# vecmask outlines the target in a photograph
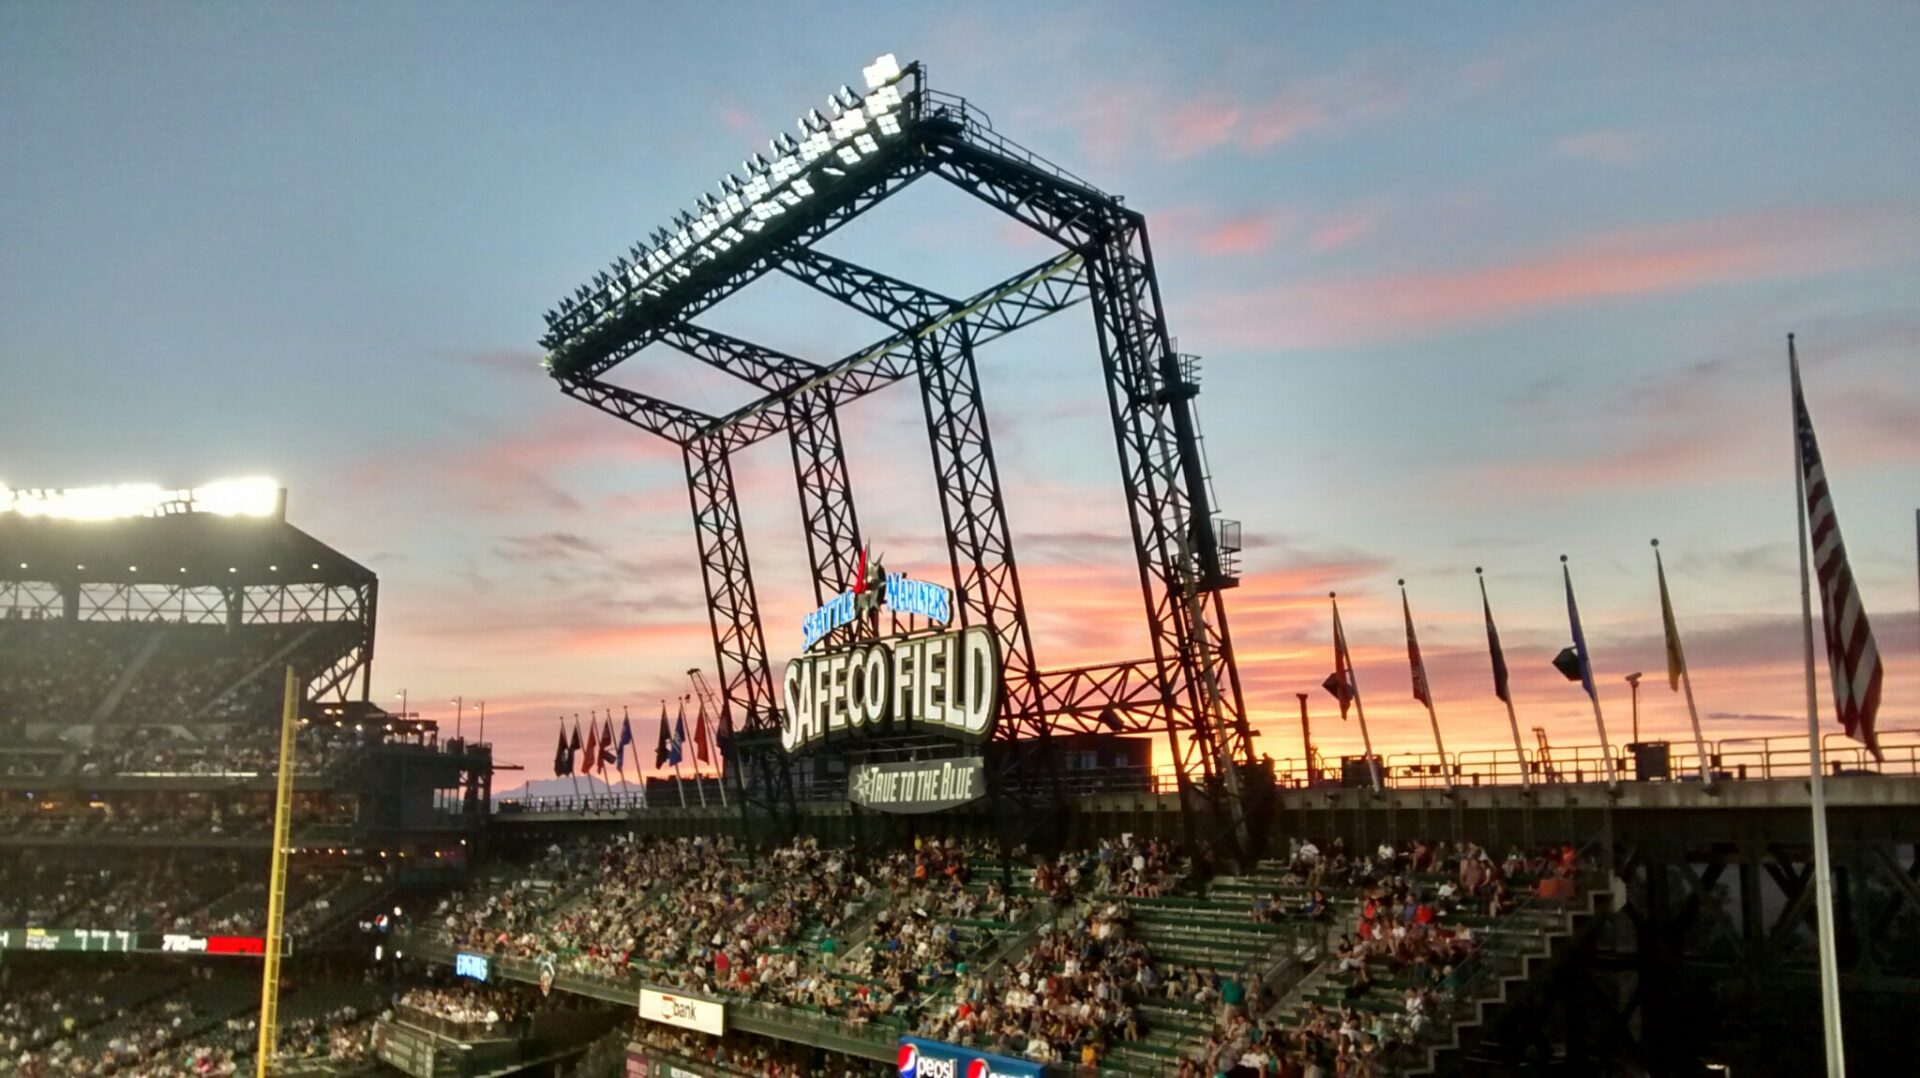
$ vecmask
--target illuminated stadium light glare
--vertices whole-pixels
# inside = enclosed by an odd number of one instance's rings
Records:
[[[548,348],[555,351],[630,304],[663,293],[703,264],[730,250],[815,193],[810,177],[817,172],[834,179],[880,149],[878,137],[892,139],[903,131],[895,111],[904,101],[896,84],[906,73],[893,54],[886,54],[862,70],[869,92],[864,96],[844,85],[829,96],[830,117],[813,108],[798,121],[799,138],[782,134],[768,141],[772,159],[757,153],[743,162],[741,175],[727,175],[716,186],[719,195],[703,194],[696,199],[697,214],[677,212],[670,229],[659,229],[572,294],[546,315]],[[551,370],[554,357],[551,353],[540,361]]]
[[[170,490],[155,484],[127,484],[71,489],[29,488],[0,488],[0,512],[13,512],[22,516],[86,522],[166,515],[185,512],[230,516],[267,517],[278,511],[279,485],[269,477],[219,480],[194,488]]]

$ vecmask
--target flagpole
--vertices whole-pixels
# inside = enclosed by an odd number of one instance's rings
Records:
[[[590,798],[596,798],[600,795],[594,790],[593,771],[597,757],[597,725],[593,720],[593,713],[590,709],[588,745],[583,751],[584,757],[582,769],[588,781],[588,794]]]
[[[1337,640],[1344,662],[1354,701],[1355,709],[1363,739],[1363,751],[1367,760],[1372,786],[1375,792],[1381,792],[1383,788],[1378,762],[1373,753],[1361,695],[1357,681],[1357,672],[1351,659],[1337,605],[1337,593],[1330,591]]]
[[[696,788],[702,808],[708,807],[707,800],[705,796],[704,783],[700,768],[699,753],[703,748],[696,740],[692,757],[692,762],[696,777]],[[682,714],[684,716],[684,702],[686,697],[683,693]]]
[[[1454,791],[1454,781],[1452,769],[1448,761],[1432,698],[1433,694],[1430,681],[1426,677],[1423,657],[1418,659],[1415,671],[1419,679],[1419,688],[1429,715],[1444,778],[1449,792]],[[1417,654],[1417,644],[1403,577],[1398,582],[1402,592],[1403,608],[1410,646],[1410,660]]]
[[[1530,768],[1529,768],[1511,696],[1511,691],[1509,687],[1501,696],[1507,712],[1519,764],[1523,788],[1531,789]],[[1483,599],[1483,608],[1487,613],[1488,622],[1491,626],[1490,601],[1485,587],[1483,567],[1476,566],[1476,573]]]
[[[622,782],[622,793],[623,799],[630,799],[630,790],[624,768],[624,756],[627,745],[631,743],[627,736],[630,732],[630,716],[627,706],[623,705],[623,715],[622,738],[617,751],[617,764]]]
[[[1703,787],[1710,790],[1714,787],[1710,760],[1706,752],[1702,730],[1691,686],[1690,676],[1677,626],[1672,614],[1671,602],[1664,574],[1663,562],[1659,550],[1659,539],[1650,541],[1656,556],[1656,565],[1663,607],[1663,618],[1679,668],[1679,672],[1695,740]]]
[[[577,772],[577,768],[574,763],[574,751],[570,745],[567,751],[569,763],[567,773],[574,791],[576,801],[580,800]],[[564,717],[561,718],[563,732],[564,730]],[[577,715],[575,729],[577,734]]]
[[[1825,799],[1825,778],[1818,722],[1809,549],[1810,542],[1802,439],[1800,431],[1800,409],[1796,406],[1793,417],[1797,514],[1803,622],[1803,642],[1809,740],[1813,854],[1825,1053],[1829,1078],[1844,1078],[1846,1073],[1838,979],[1838,966]],[[1788,334],[1790,371],[1795,400],[1801,397],[1794,334]]]
[[[1618,781],[1610,743],[1606,731],[1596,687],[1592,687],[1591,664],[1589,655],[1582,654],[1582,676],[1583,686],[1590,698],[1604,759],[1606,780],[1610,790],[1618,790]],[[1567,556],[1562,554],[1563,575],[1570,603],[1570,614],[1574,610],[1572,603],[1572,588]],[[1582,631],[1579,639],[1581,652],[1585,653],[1584,634]]]
[[[670,757],[675,779],[675,786],[683,809],[688,807],[678,758],[680,754],[677,739],[669,735],[668,739],[672,745],[672,751]],[[662,708],[662,722],[664,731],[666,720],[666,713],[663,701]]]

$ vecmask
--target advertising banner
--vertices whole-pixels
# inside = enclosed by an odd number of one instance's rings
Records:
[[[913,1037],[901,1037],[898,1059],[899,1078],[1041,1078],[1045,1070],[1041,1064]]]
[[[985,795],[984,758],[978,756],[943,760],[856,764],[849,773],[849,796],[856,804],[881,811],[897,813],[921,813],[938,811],[964,805]]]
[[[489,978],[489,960],[483,956],[464,952],[456,953],[455,968],[456,976],[468,977],[485,983]]]
[[[640,1016],[649,1020],[719,1036],[724,1030],[724,1004],[684,995],[666,993],[650,988],[643,988],[639,990],[638,1009]]]
[[[639,1049],[630,1047],[626,1061],[625,1078],[707,1078],[704,1074],[668,1060],[654,1057]]]
[[[195,954],[252,957],[264,956],[265,942],[261,937],[211,936],[143,931],[69,928],[0,928],[0,950]],[[291,939],[283,942],[282,954],[291,954]]]

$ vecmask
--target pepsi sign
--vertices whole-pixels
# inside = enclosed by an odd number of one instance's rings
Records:
[[[910,1037],[902,1037],[898,1054],[898,1073],[901,1078],[1041,1078],[1045,1070],[1041,1064],[948,1044]]]

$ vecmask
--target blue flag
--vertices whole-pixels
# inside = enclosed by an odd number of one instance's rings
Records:
[[[1563,574],[1565,581],[1567,604],[1574,643],[1573,648],[1578,665],[1579,679],[1590,698],[1598,699],[1592,673],[1589,655],[1582,628],[1568,569],[1563,558]]]
[[[623,723],[618,743],[617,758],[616,766],[619,771],[624,772],[624,763],[626,751],[634,742],[630,721],[623,710]]]
[[[681,706],[680,713],[675,722],[671,741],[669,742],[668,757],[669,764],[677,767],[682,759],[682,746],[686,739],[684,708],[684,701]]]

